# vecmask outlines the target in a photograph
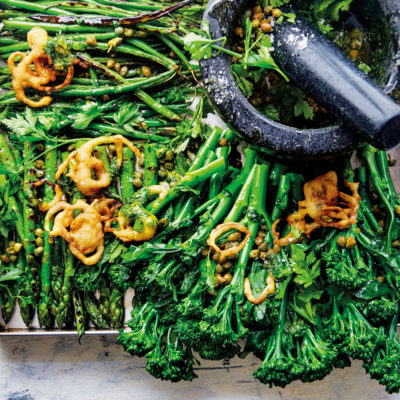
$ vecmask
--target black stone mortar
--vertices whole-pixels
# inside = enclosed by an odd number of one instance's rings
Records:
[[[316,129],[300,129],[281,124],[266,117],[253,107],[241,92],[231,71],[231,57],[223,52],[209,59],[199,61],[205,87],[212,102],[224,121],[237,130],[240,136],[245,140],[270,154],[294,157],[311,158],[319,157],[324,158],[355,149],[364,139],[349,125],[342,124]],[[400,0],[355,0],[352,6],[357,17],[366,29],[375,29],[379,37],[375,39],[386,45],[379,48],[379,73],[373,77],[377,85],[381,87],[386,94],[394,90],[398,82],[399,69],[397,65],[400,60]],[[209,2],[203,18],[209,20],[211,39],[217,39],[223,37],[228,37],[226,48],[230,48],[228,43],[232,40],[238,19],[251,2],[250,0],[217,0]],[[372,35],[372,50],[374,53],[374,36]]]

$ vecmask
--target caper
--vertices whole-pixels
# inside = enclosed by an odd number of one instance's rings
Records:
[[[245,37],[244,36],[244,29],[241,27],[237,27],[235,30],[235,35],[239,36],[241,38]]]
[[[112,154],[114,154],[116,151],[116,149],[114,144],[110,144],[109,146],[108,144],[108,151]]]
[[[232,242],[237,241],[235,242],[240,241],[241,241],[242,237],[242,236],[241,232],[237,232],[239,231],[231,233],[228,237],[227,240],[227,241]]]
[[[264,33],[271,33],[272,31],[272,25],[269,23],[265,21],[264,20],[261,24],[261,28]]]
[[[253,18],[256,19],[260,20],[261,21],[263,19],[264,15],[262,12],[258,12],[258,13],[253,14]]]
[[[168,174],[166,170],[164,169],[160,169],[158,172],[158,176],[161,180],[165,180],[167,178]]]
[[[140,157],[142,158],[139,158],[138,163],[139,167],[144,167],[145,162],[144,157]]]
[[[262,251],[268,251],[269,248],[268,243],[264,242],[259,246],[259,250]]]
[[[263,251],[259,253],[259,258],[263,261],[264,261],[271,256],[275,254],[274,253],[272,249],[271,249],[269,250],[267,251],[269,252],[263,252]]]
[[[41,170],[37,170],[36,172],[36,176],[39,180],[40,179],[44,178],[45,174],[45,171]]]
[[[255,259],[259,256],[260,252],[259,249],[253,249],[252,251],[251,249],[250,256],[249,254],[250,259]]]
[[[119,72],[121,76],[125,76],[128,72],[128,67],[124,66],[122,68],[121,66],[120,72]]]
[[[258,19],[253,19],[251,23],[252,23],[252,27],[256,29],[257,28],[260,26],[260,20]]]
[[[276,8],[272,10],[272,15],[274,18],[278,18],[282,15],[282,11],[280,9]]]
[[[86,39],[86,44],[92,46],[96,46],[98,44],[95,36],[93,35],[88,35]]]
[[[115,32],[117,35],[121,35],[124,34],[124,28],[120,26],[119,25],[116,29],[115,27]]]
[[[35,242],[36,246],[42,246],[44,242],[43,239],[44,238],[38,237],[35,239]]]
[[[13,248],[16,243],[15,241],[14,241],[10,241],[8,244],[8,245],[11,249],[12,246]]]
[[[110,101],[110,96],[108,94],[104,94],[103,96],[102,94],[102,98],[101,96],[103,102],[107,102]]]
[[[175,154],[172,150],[168,150],[165,155],[166,162],[167,161],[171,161],[175,158]]]
[[[227,139],[225,138],[220,138],[218,142],[219,146],[224,147],[226,147],[229,143]]]
[[[38,143],[36,146],[36,148],[37,152],[42,153],[45,149],[44,145],[42,143]]]
[[[111,59],[108,59],[107,62],[107,68],[112,69],[113,69],[116,63],[115,60]]]
[[[2,263],[7,264],[11,261],[10,260],[9,258],[6,254],[2,254],[0,257]]]
[[[216,267],[215,271],[217,272],[215,273],[221,274],[224,270],[224,269],[221,264],[217,264]]]
[[[169,171],[172,171],[174,168],[174,164],[170,162],[166,162],[165,165],[165,169]]]
[[[217,264],[219,261],[220,257],[220,253],[214,253],[212,256],[212,260],[216,262]]]
[[[139,178],[135,178],[132,183],[135,188],[141,188],[143,184],[143,181],[140,179]]]
[[[13,247],[15,253],[19,253],[22,249],[23,247],[22,243],[15,243]]]
[[[396,163],[397,160],[392,158],[390,154],[388,154],[388,163],[389,167],[393,167],[397,164]]]
[[[175,185],[176,187],[177,182],[174,180],[170,182],[169,185],[172,189]]]
[[[39,159],[34,162],[34,167],[37,169],[43,169],[45,164],[43,160],[41,159]]]
[[[117,72],[119,72],[121,68],[121,64],[117,62],[116,62],[114,66],[114,70]]]
[[[13,246],[11,247],[7,247],[6,252],[9,254],[15,254],[15,252]]]
[[[383,283],[385,280],[386,279],[382,276],[378,276],[376,279],[378,282]]]
[[[346,242],[346,247],[347,249],[351,249],[355,247],[356,243],[356,239],[352,236],[348,236],[350,237],[347,237]]]
[[[35,229],[35,233],[34,231],[36,237],[42,237],[44,236],[44,232],[43,229],[39,228]]]
[[[163,218],[158,221],[158,226],[162,228],[166,228],[169,224],[169,220],[167,218]]]
[[[161,147],[156,150],[156,158],[159,159],[164,158],[166,154],[166,149],[165,147]]]
[[[273,8],[273,7],[269,5],[269,6],[264,7],[264,10],[263,10],[266,15],[268,15],[272,14]]]
[[[392,243],[392,247],[396,248],[400,247],[400,241],[398,240],[394,240]]]
[[[262,9],[260,5],[255,5],[257,6],[254,6],[252,10],[253,14],[260,13],[262,12]]]
[[[143,172],[139,171],[135,171],[134,174],[134,178],[142,179],[143,177]]]
[[[209,253],[209,248],[202,248],[200,252],[200,253],[202,257],[207,257]]]
[[[346,245],[346,239],[343,235],[339,236],[336,240],[336,244],[340,247],[345,247]]]
[[[222,267],[226,270],[228,270],[232,268],[233,264],[232,262],[228,261],[226,261],[223,265],[222,263]]]
[[[11,255],[9,258],[12,263],[16,263],[18,258],[16,255]]]
[[[32,254],[28,254],[27,257],[27,261],[28,265],[32,264],[32,263],[34,260],[34,258]]]
[[[264,241],[264,238],[262,236],[258,236],[255,238],[255,242],[256,246],[260,246]]]
[[[76,145],[72,144],[68,146],[67,151],[70,152],[74,151],[75,150],[75,146]]]
[[[140,30],[139,30],[136,32],[136,36],[140,38],[143,38],[147,37],[147,32]]]
[[[385,225],[385,221],[382,219],[378,221],[379,224],[383,229]]]
[[[232,275],[228,273],[226,274],[222,277],[222,278],[225,284],[227,284],[231,283],[232,279]]]
[[[278,245],[274,245],[272,250],[273,250],[274,253],[277,254],[281,251],[281,247]]]
[[[147,67],[148,66],[143,66],[142,69],[142,74],[146,77],[150,77],[152,73],[151,68]]]
[[[395,209],[395,213],[400,216],[400,206],[396,206]]]
[[[129,28],[125,28],[124,32],[124,36],[128,37],[132,37],[134,33],[133,29]]]
[[[37,257],[41,256],[42,255],[44,250],[42,246],[38,247],[36,247],[34,251],[34,255]]]

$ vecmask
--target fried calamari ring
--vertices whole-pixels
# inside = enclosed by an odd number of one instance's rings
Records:
[[[10,55],[8,59],[8,67],[13,77],[12,84],[17,99],[32,107],[41,107],[49,105],[53,99],[49,96],[44,96],[38,101],[34,101],[28,98],[25,93],[25,88],[30,87],[37,90],[47,92],[60,89],[66,86],[71,82],[74,72],[74,68],[72,64],[68,67],[66,79],[62,84],[54,87],[44,86],[56,80],[56,72],[51,68],[52,60],[43,50],[47,43],[48,39],[48,35],[46,31],[39,27],[35,27],[27,33],[27,38],[31,51],[27,54],[16,52]],[[15,66],[15,58],[21,57],[19,64]],[[30,67],[33,62],[34,70]]]
[[[247,299],[252,303],[257,305],[263,302],[269,294],[271,294],[275,293],[275,281],[271,274],[267,277],[267,284],[266,286],[258,298],[256,298],[253,294],[251,287],[250,280],[247,278],[244,279],[244,293]]]
[[[106,221],[110,220],[113,216],[115,211],[123,205],[114,199],[100,198],[99,199],[95,199],[91,204],[91,205],[101,216],[102,221]]]
[[[97,158],[92,155],[95,147],[104,144],[114,144],[116,151],[118,168],[121,166],[123,157],[122,152],[124,145],[131,149],[137,157],[141,157],[140,151],[127,139],[121,135],[117,135],[110,137],[102,136],[88,141],[77,150],[73,151],[63,163],[59,167],[54,178],[57,180],[69,165],[69,171],[67,174],[76,184],[78,190],[83,194],[87,196],[97,194],[103,188],[107,187],[112,182],[109,174],[105,169],[103,161]],[[92,176],[93,170],[96,175],[96,180]]]
[[[334,227],[338,229],[345,229],[356,223],[360,199],[358,192],[359,183],[355,183],[344,181],[346,187],[350,189],[351,195],[339,191],[337,184],[337,175],[334,171],[330,171],[304,185],[304,192],[305,200],[298,202],[299,209],[297,212],[288,216],[287,221],[291,226],[308,237],[316,229],[320,227]],[[296,240],[292,232],[284,238],[279,239],[279,234],[276,229],[279,220],[273,223],[274,244],[284,246]],[[307,216],[312,219],[311,223],[306,221]]]
[[[215,250],[220,256],[219,262],[222,263],[230,256],[238,254],[242,249],[245,245],[251,236],[251,232],[247,230],[247,229],[244,225],[234,222],[228,222],[219,225],[211,231],[209,238],[207,240],[207,244]],[[242,242],[237,246],[232,247],[228,249],[222,250],[217,246],[215,242],[218,237],[230,229],[234,229],[246,234],[246,235]]]
[[[73,255],[87,265],[92,265],[100,261],[104,251],[104,245],[103,240],[104,236],[101,215],[95,208],[89,205],[83,200],[78,200],[74,205],[64,202],[60,202],[51,208],[47,213],[45,219],[45,230],[50,233],[50,239],[57,236],[61,236],[69,243],[69,247]],[[54,220],[53,229],[50,231],[50,224],[51,218],[56,214]],[[79,215],[74,218],[73,214],[76,209],[82,211]],[[96,252],[90,256],[86,255]]]
[[[45,212],[49,210],[49,209],[53,207],[63,199],[64,195],[61,186],[57,184],[55,185],[46,180],[44,180],[44,182],[51,185],[52,186],[54,186],[54,190],[55,194],[53,198],[50,202],[39,202],[39,209],[41,212]]]

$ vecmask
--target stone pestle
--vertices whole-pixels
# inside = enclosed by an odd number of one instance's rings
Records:
[[[275,26],[273,43],[274,49],[272,53],[274,59],[295,84],[342,121],[349,123],[363,132],[366,140],[381,149],[387,150],[394,147],[400,143],[400,106],[386,94],[338,48],[335,44],[323,35],[316,26],[298,16],[294,24],[286,21]]]

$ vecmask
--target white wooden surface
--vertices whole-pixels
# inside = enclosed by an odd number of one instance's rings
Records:
[[[231,365],[223,365],[223,362],[204,362],[197,371],[199,378],[193,382],[183,383],[166,383],[152,378],[145,370],[145,360],[127,355],[120,346],[115,343],[115,338],[94,336],[84,338],[80,346],[76,337],[4,337],[0,336],[0,398],[10,400],[45,400],[49,399],[66,400],[103,400],[109,399],[128,400],[176,400],[185,399],[254,400],[258,399],[273,400],[400,400],[400,395],[388,395],[378,383],[370,379],[363,369],[360,362],[354,361],[352,367],[334,371],[322,381],[309,384],[293,383],[283,389],[270,388],[255,381],[252,376],[252,372],[260,362],[256,358],[249,357],[244,360],[237,359],[231,360]]]

